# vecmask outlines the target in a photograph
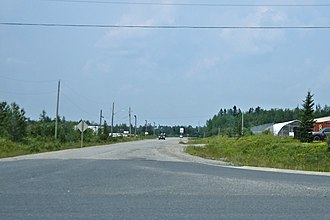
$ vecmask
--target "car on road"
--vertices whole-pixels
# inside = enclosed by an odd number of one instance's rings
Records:
[[[166,136],[166,134],[164,133],[160,133],[158,137],[159,140],[165,140]]]
[[[313,138],[313,139],[317,141],[324,140],[325,140],[330,133],[330,127],[326,127],[328,128],[324,128],[317,132],[312,132]]]

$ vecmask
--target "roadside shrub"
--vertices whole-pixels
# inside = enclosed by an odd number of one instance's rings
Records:
[[[6,138],[0,138],[0,152],[10,152],[12,150],[16,147],[14,142],[13,142],[10,140]]]
[[[264,135],[273,135],[273,134],[270,130],[266,130],[261,133]]]
[[[26,144],[29,148],[30,153],[36,153],[48,151],[60,150],[61,149],[61,145],[59,141],[56,141],[50,138],[40,137],[36,137],[38,138],[32,138],[28,139]]]
[[[327,138],[327,145],[328,147],[327,148],[329,152],[330,150],[330,135],[328,135]]]
[[[36,139],[29,139],[28,142],[29,149],[30,153],[37,153],[41,151],[40,141],[39,141]]]
[[[270,167],[290,169],[297,169],[330,172],[330,141],[328,137],[327,143],[323,142],[307,143],[302,143],[299,141],[290,137],[279,137],[271,135],[264,135],[256,135],[238,138],[240,139],[225,137],[211,137],[204,140],[205,146],[203,147],[198,147],[188,146],[186,151],[194,155],[198,155],[205,158],[223,160],[238,165],[245,165],[265,167]]]
[[[9,139],[5,138],[0,138],[0,158],[14,156],[28,153],[28,151],[24,145],[23,143],[18,143],[14,142]]]

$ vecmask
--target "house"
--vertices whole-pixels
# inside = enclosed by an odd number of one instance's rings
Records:
[[[323,128],[328,127],[330,127],[330,116],[326,116],[328,117],[324,117],[315,119],[315,121],[313,131],[315,132],[319,131]]]

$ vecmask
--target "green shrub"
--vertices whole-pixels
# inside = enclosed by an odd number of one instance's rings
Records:
[[[28,153],[28,151],[24,145],[23,143],[17,143],[12,141],[7,138],[0,138],[0,158],[9,157],[24,154]]]
[[[206,147],[196,147],[190,146],[186,149],[188,153],[211,159],[221,159],[237,165],[244,165],[279,168],[292,169],[298,169],[320,171],[330,171],[330,154],[329,139],[327,143],[323,142],[311,143],[302,143],[299,141],[290,137],[278,137],[267,134],[268,135],[255,135],[238,138],[220,137],[211,137],[204,140]]]
[[[42,147],[40,145],[40,141],[41,143],[40,139],[42,138],[31,138],[26,140],[28,148],[29,148],[29,152],[32,153],[36,153],[40,152]]]
[[[0,152],[9,152],[14,149],[16,148],[16,144],[12,141],[6,138],[0,138]]]

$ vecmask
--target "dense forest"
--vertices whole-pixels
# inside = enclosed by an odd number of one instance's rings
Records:
[[[243,133],[245,134],[250,132],[250,128],[254,126],[270,123],[276,123],[299,119],[301,118],[301,109],[297,107],[298,108],[292,109],[272,109],[268,110],[260,108],[259,106],[255,108],[250,108],[248,112],[243,112],[244,124],[244,129]],[[242,111],[235,106],[231,109],[220,109],[219,112],[206,122],[206,127],[205,131],[207,136],[222,134],[232,136],[242,134]],[[330,107],[326,105],[323,107],[316,105],[314,112],[314,118],[324,117],[330,115]]]

